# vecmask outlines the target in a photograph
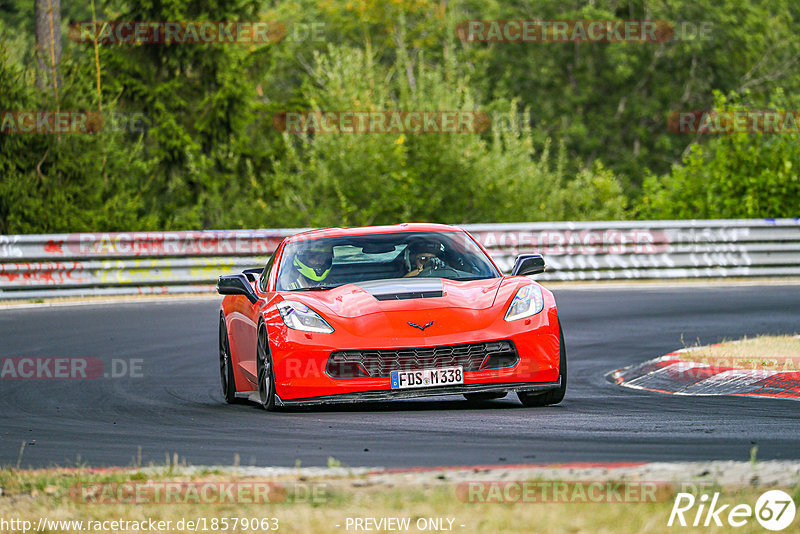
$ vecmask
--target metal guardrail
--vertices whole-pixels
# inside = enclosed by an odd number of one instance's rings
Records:
[[[487,248],[502,270],[509,272],[518,253],[539,252],[545,256],[548,268],[537,280],[607,280],[786,276],[800,276],[800,219],[570,222],[464,225]],[[0,299],[117,294],[144,294],[212,291],[218,275],[263,265],[282,239],[304,229],[217,231],[93,233],[38,235],[0,235]]]

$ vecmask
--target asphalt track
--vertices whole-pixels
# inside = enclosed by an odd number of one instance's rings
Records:
[[[568,351],[570,377],[567,395],[562,405],[538,409],[524,409],[513,396],[472,406],[458,396],[270,414],[252,405],[225,405],[219,392],[216,348],[218,301],[209,299],[104,304],[0,311],[0,357],[45,356],[97,356],[108,365],[111,359],[143,359],[141,377],[82,380],[0,380],[0,465],[17,464],[21,442],[26,442],[21,466],[133,465],[140,451],[143,463],[161,463],[175,455],[193,465],[233,464],[238,456],[242,465],[303,466],[327,465],[330,456],[345,465],[390,467],[569,462],[680,461],[719,459],[747,460],[756,444],[758,459],[800,459],[800,403],[789,400],[716,397],[685,397],[629,390],[609,383],[602,377],[608,371],[681,348],[682,340],[709,343],[744,335],[800,332],[800,286],[723,287],[711,285],[662,289],[556,290]]]

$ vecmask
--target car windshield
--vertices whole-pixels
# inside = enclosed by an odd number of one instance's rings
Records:
[[[460,281],[493,278],[502,276],[489,259],[468,234],[458,231],[431,231],[370,234],[303,240],[287,244],[283,252],[278,275],[277,291],[304,290],[323,290],[345,284],[384,279],[409,278],[443,278]]]

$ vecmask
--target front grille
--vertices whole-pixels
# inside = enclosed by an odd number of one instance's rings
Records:
[[[336,378],[377,377],[389,377],[392,371],[400,371],[430,369],[459,366],[466,372],[510,367],[518,361],[518,355],[512,341],[492,341],[448,346],[402,349],[358,350],[338,351],[332,353],[328,360],[326,370],[329,375]]]

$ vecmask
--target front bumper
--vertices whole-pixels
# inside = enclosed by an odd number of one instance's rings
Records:
[[[347,402],[457,394],[474,391],[515,391],[521,388],[532,390],[558,388],[560,351],[557,310],[553,298],[546,293],[546,306],[543,312],[529,318],[513,322],[506,322],[501,314],[489,321],[479,329],[459,332],[457,324],[436,334],[428,331],[422,332],[407,326],[396,334],[387,336],[355,334],[342,326],[330,335],[287,329],[276,312],[266,318],[276,381],[276,393],[285,405],[310,403]],[[335,378],[326,371],[329,358],[333,351],[360,351],[384,349],[410,350],[509,340],[517,350],[518,360],[514,366],[496,369],[464,371],[464,385],[432,389],[392,390],[389,376],[375,376],[356,378]],[[412,321],[420,319],[412,314],[405,317]]]
[[[282,400],[279,396],[276,400],[276,405],[288,407],[298,406],[306,406],[392,400],[476,393],[493,392],[545,392],[562,387],[560,377],[557,382],[532,384],[528,383],[484,384],[467,384],[450,386],[412,389],[403,389],[357,392],[306,398]]]

